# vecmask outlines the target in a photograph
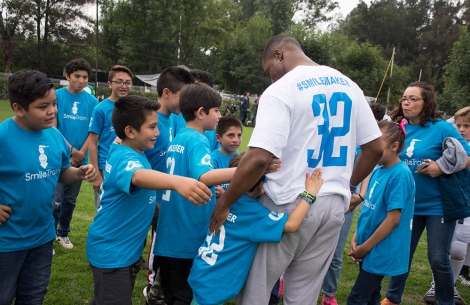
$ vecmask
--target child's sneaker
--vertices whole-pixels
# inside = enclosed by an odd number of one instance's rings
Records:
[[[431,286],[429,290],[423,297],[423,301],[427,304],[436,304],[437,300],[435,296],[435,286],[434,282],[431,282]]]
[[[456,305],[465,305],[466,303],[459,294],[459,293],[456,287],[454,287],[454,301]]]
[[[460,274],[458,278],[458,279],[462,285],[469,287],[470,287],[470,276],[467,274]]]
[[[399,303],[394,303],[389,300],[386,298],[385,298],[381,301],[380,305],[399,305]]]
[[[328,296],[324,294],[323,293],[322,300],[322,305],[338,305],[337,300],[336,300],[334,295]]]
[[[67,249],[72,249],[73,247],[73,245],[70,240],[67,236],[63,237],[64,236],[57,236],[56,241],[63,247]]]

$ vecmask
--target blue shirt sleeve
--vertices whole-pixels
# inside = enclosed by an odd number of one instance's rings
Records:
[[[282,213],[278,214],[274,212],[270,212],[266,208],[266,217],[264,217],[258,221],[255,222],[250,228],[250,241],[255,242],[274,242],[279,243],[282,237],[285,225],[287,221],[289,215]]]
[[[145,166],[136,158],[124,157],[122,161],[118,163],[118,167],[116,173],[116,184],[118,189],[127,194],[136,194],[140,189],[136,187],[131,188],[132,184],[132,177],[135,171],[141,169],[145,169]]]

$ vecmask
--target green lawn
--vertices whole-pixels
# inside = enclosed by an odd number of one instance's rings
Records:
[[[53,259],[53,267],[47,296],[44,304],[56,305],[61,304],[88,304],[93,295],[93,277],[85,253],[85,241],[88,228],[92,221],[95,214],[92,187],[84,181],[78,200],[71,226],[70,238],[74,245],[73,249],[67,250],[56,244],[55,248],[56,254]],[[407,305],[420,304],[423,294],[428,290],[431,279],[431,273],[426,256],[426,240],[423,236],[418,247],[405,291],[402,304]],[[338,289],[337,300],[343,305],[359,271],[357,265],[347,257],[348,244],[344,253],[344,262]],[[138,277],[133,297],[133,304],[144,305],[144,298],[141,292],[146,283],[145,273],[141,272]],[[13,115],[13,113],[7,101],[0,101],[0,122]],[[243,134],[243,140],[240,151],[245,150],[253,129],[249,127],[244,127]],[[470,289],[459,284],[457,286],[463,298],[470,301]],[[385,291],[388,280],[383,280],[383,291]]]

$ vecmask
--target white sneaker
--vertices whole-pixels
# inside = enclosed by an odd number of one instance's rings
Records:
[[[67,249],[72,249],[73,247],[73,245],[70,240],[67,236],[63,237],[62,236],[58,236],[56,239],[57,242],[63,247]]]

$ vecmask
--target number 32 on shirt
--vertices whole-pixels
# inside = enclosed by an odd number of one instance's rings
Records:
[[[323,124],[318,126],[318,135],[321,136],[321,144],[319,149],[308,149],[307,154],[307,159],[309,168],[316,168],[322,158],[323,162],[323,167],[336,166],[345,166],[347,162],[347,158],[348,146],[340,146],[338,156],[333,156],[334,152],[338,151],[335,147],[335,140],[347,135],[350,130],[350,124],[352,105],[352,100],[345,92],[334,92],[328,101],[325,94],[314,95],[312,101],[312,109],[314,117],[323,117]],[[342,116],[343,120],[342,125],[338,127],[330,127],[330,121],[331,117],[336,117],[341,115],[338,111],[338,103],[344,103],[344,112]]]

